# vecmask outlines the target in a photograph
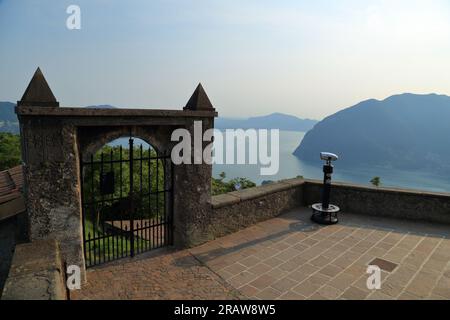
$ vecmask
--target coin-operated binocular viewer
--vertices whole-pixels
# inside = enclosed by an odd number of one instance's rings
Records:
[[[338,223],[338,218],[337,216],[340,210],[338,206],[330,204],[331,180],[332,175],[333,171],[333,167],[332,162],[338,160],[338,156],[332,153],[324,152],[320,152],[320,158],[326,162],[323,167],[324,177],[322,195],[322,203],[317,203],[312,205],[312,209],[313,213],[311,218],[315,223],[326,225],[330,225]]]

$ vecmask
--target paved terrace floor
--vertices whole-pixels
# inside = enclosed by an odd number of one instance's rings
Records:
[[[291,212],[189,250],[175,252],[166,250],[157,254],[122,261],[88,270],[89,283],[80,291],[72,293],[72,299],[298,299],[450,299],[450,226],[430,224],[354,215],[347,213],[342,214],[338,225],[324,227],[313,224],[309,221],[310,211],[306,208],[299,208]],[[376,258],[386,260],[377,264],[383,268],[381,290],[367,290],[367,266]]]

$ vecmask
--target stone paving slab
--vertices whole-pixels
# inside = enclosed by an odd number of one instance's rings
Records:
[[[310,222],[310,211],[306,208],[299,208],[289,213],[189,250],[202,262],[250,299],[403,299],[450,299],[450,226],[354,215],[345,213],[340,216],[340,224],[332,226],[319,226]],[[374,260],[380,262],[381,270],[381,290],[368,290],[367,285],[367,266]]]
[[[246,229],[191,249],[177,252],[164,251],[158,255],[142,256],[89,270],[88,275],[89,284],[81,290],[72,294],[72,299],[285,299],[289,300],[322,299],[450,299],[450,226],[354,215],[346,213],[340,215],[340,224],[331,226],[318,226],[310,221],[310,209],[299,208],[282,216],[259,223]],[[369,290],[366,284],[368,276],[367,265],[376,259],[386,260],[381,276],[381,290]]]
[[[101,266],[89,269],[87,274],[88,282],[81,290],[71,292],[70,298],[74,300],[86,299],[105,300],[129,299],[142,300],[147,299],[152,300],[169,299],[174,300],[233,299],[244,298],[241,294],[208,268],[204,266],[187,251],[176,251],[163,249],[156,253],[145,254],[131,259],[125,259]]]

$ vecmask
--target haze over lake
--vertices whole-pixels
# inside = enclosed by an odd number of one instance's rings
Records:
[[[221,172],[225,172],[227,179],[238,177],[246,177],[258,184],[266,180],[277,180],[291,178],[301,175],[306,178],[317,179],[323,179],[322,167],[323,163],[317,154],[317,162],[307,162],[300,160],[292,154],[298,146],[305,134],[304,132],[284,131],[280,131],[280,168],[278,174],[274,176],[260,176],[260,165],[213,165],[213,176],[218,177]],[[381,177],[382,186],[388,186],[442,192],[450,192],[450,180],[433,173],[418,171],[410,171],[394,169],[383,167],[366,166],[362,164],[345,169],[339,165],[339,160],[334,164],[335,168],[335,172],[333,176],[334,181],[350,182],[359,184],[368,185],[370,180],[375,176]]]

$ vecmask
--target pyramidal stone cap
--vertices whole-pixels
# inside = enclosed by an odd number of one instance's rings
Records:
[[[191,110],[195,111],[202,110],[209,110],[213,111],[215,110],[206,93],[204,89],[201,84],[200,82],[197,87],[187,103],[183,110]]]
[[[56,99],[51,90],[42,72],[39,67],[38,67],[31,80],[21,99],[17,104],[19,106],[28,106],[51,107],[59,107],[59,103]]]

